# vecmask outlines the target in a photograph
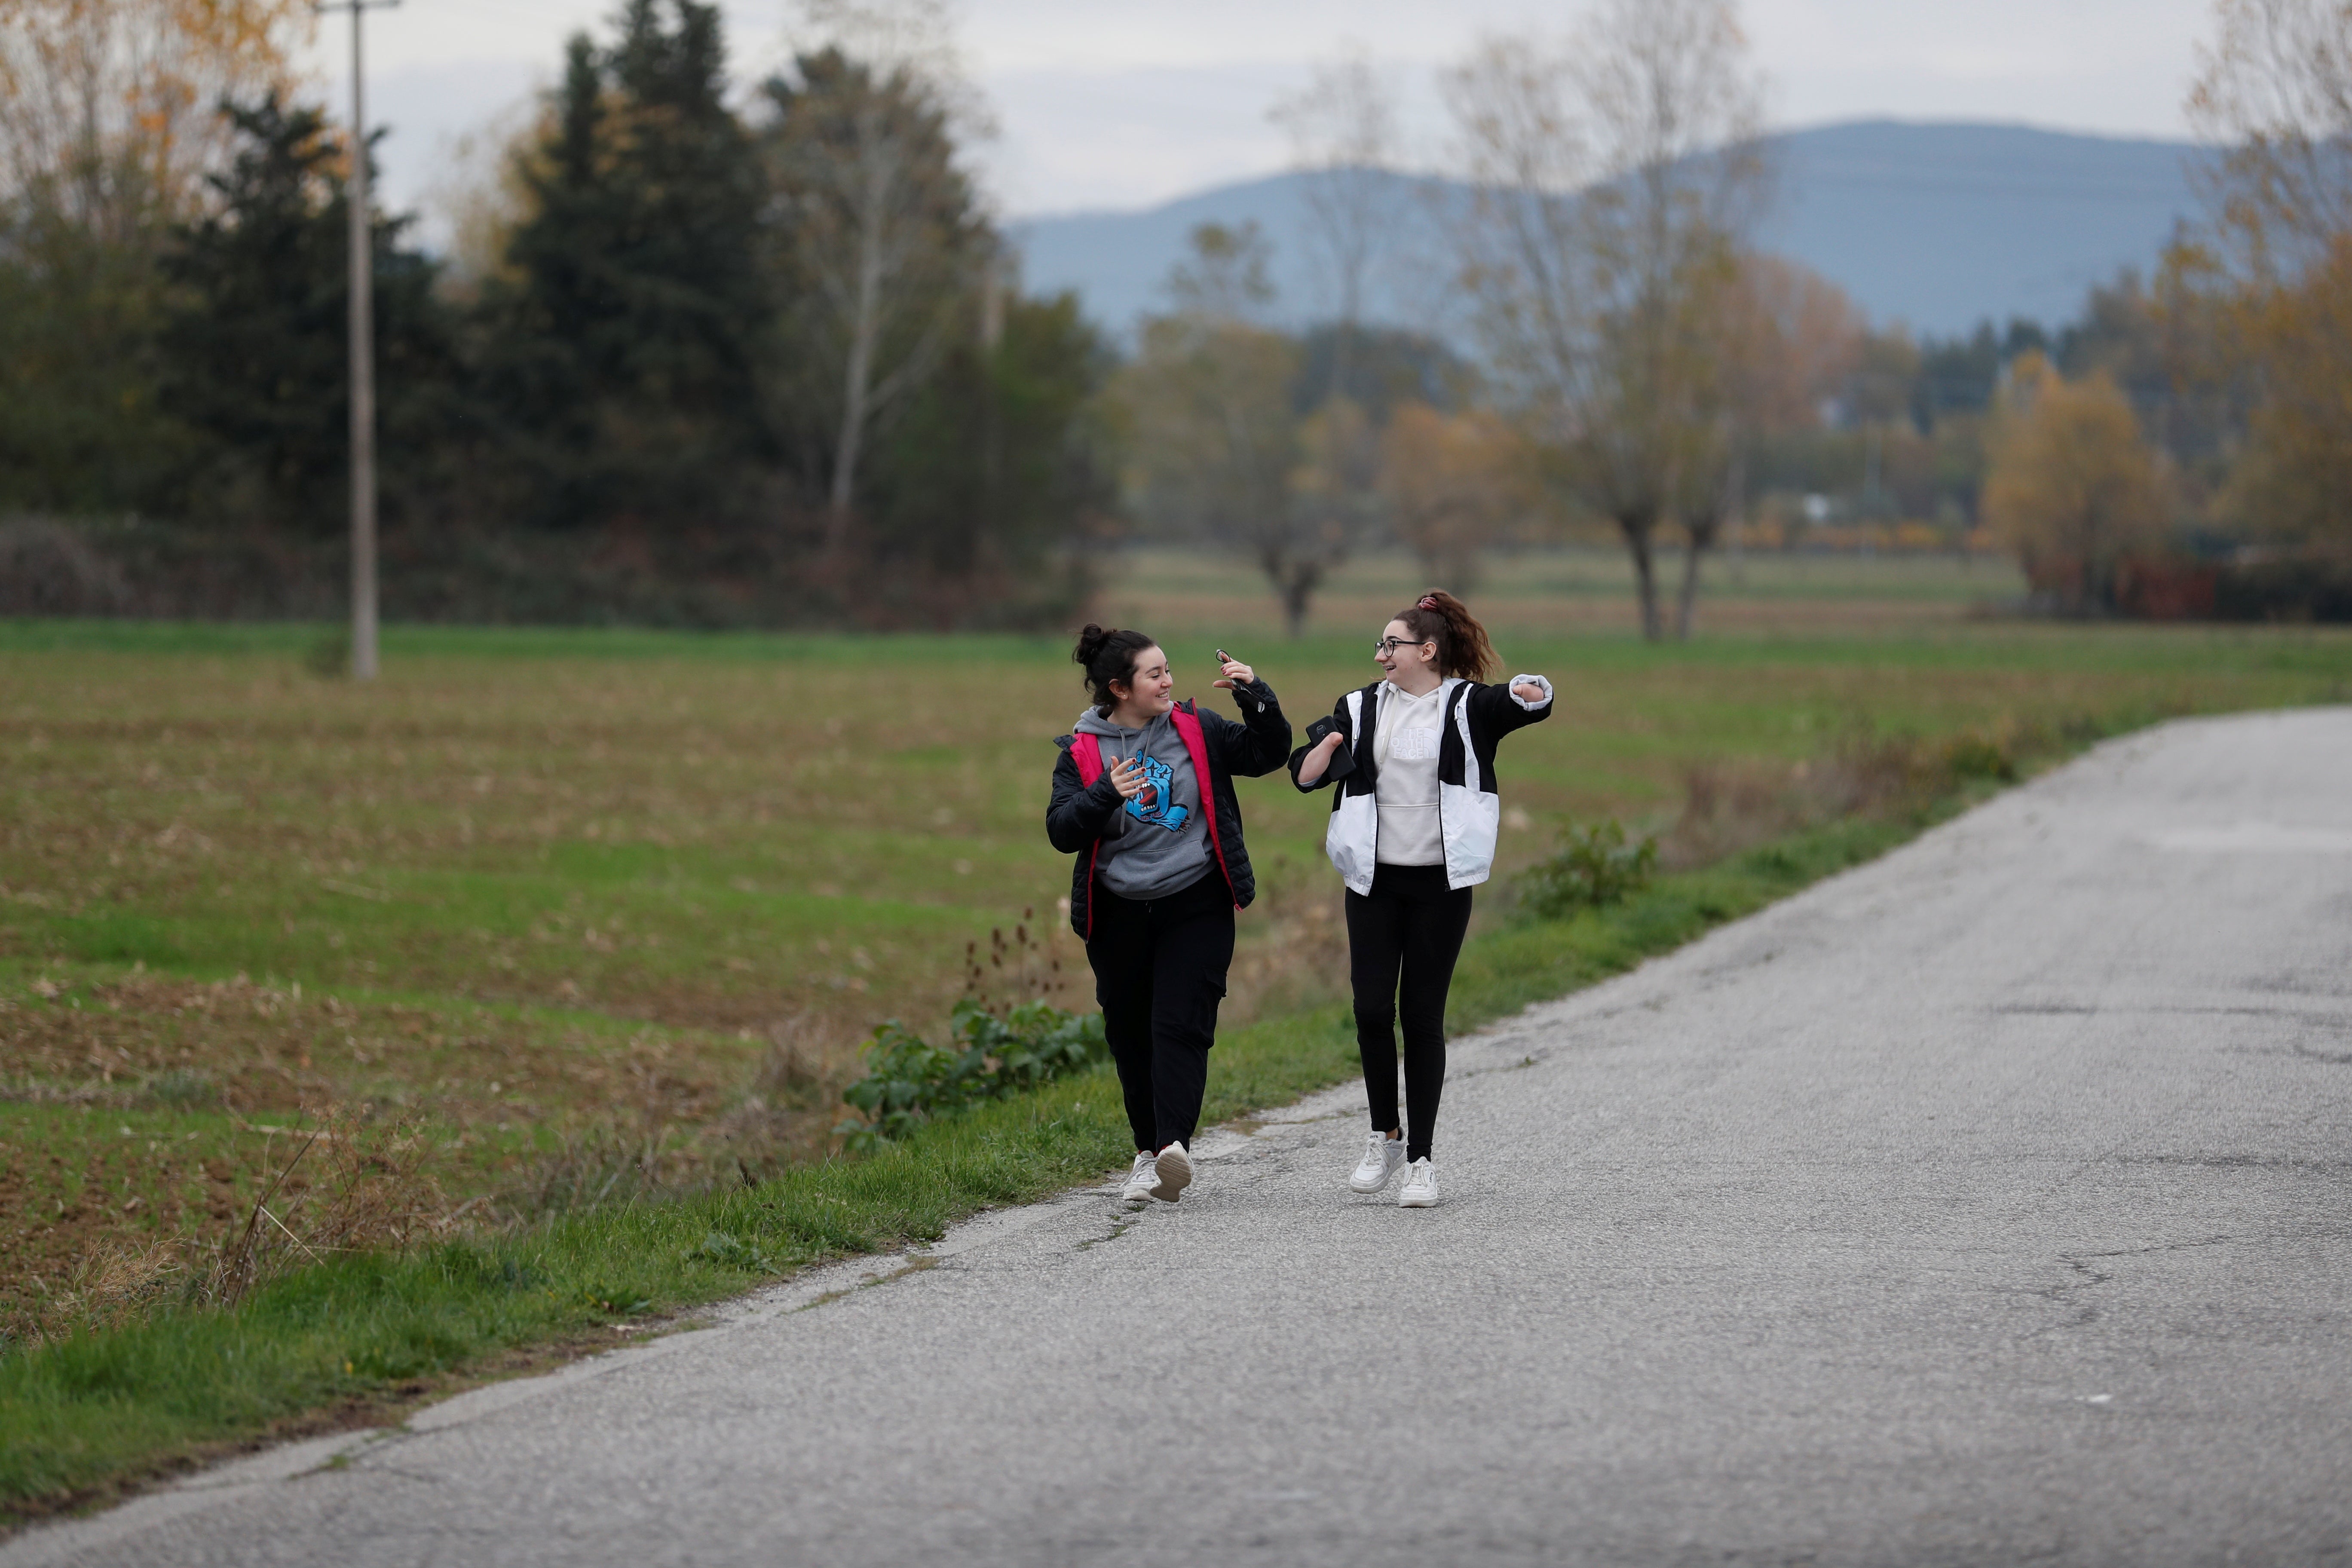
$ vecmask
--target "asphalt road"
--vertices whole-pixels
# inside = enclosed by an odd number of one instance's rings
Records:
[[[1444,1205],[1409,1212],[1344,1191],[1360,1140],[1360,1093],[1323,1096],[1251,1135],[1221,1136],[1183,1204],[1123,1218],[1107,1188],[978,1221],[934,1249],[934,1265],[818,1301],[885,1264],[805,1280],[732,1308],[720,1326],[450,1402],[399,1434],[307,1444],[0,1548],[0,1564],[1149,1564],[2352,1563],[2352,709],[2180,723],[2114,744],[1865,867],[1627,976],[1458,1045],[1437,1150]]]

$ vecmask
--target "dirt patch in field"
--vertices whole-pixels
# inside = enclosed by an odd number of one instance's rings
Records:
[[[356,1128],[411,1127],[430,1144],[419,1171],[475,1224],[499,1224],[553,1205],[574,1188],[610,1188],[623,1165],[630,1193],[698,1184],[719,1173],[768,1171],[829,1138],[839,1080],[851,1060],[800,1023],[770,1035],[634,1027],[606,1019],[562,1020],[461,1004],[432,1008],[233,979],[206,983],[142,974],[95,980],[67,971],[0,994],[0,1333],[24,1335],[186,1282],[210,1267],[250,1218],[254,1197],[303,1139],[337,1118]],[[331,1161],[292,1175],[286,1195],[301,1202]]]

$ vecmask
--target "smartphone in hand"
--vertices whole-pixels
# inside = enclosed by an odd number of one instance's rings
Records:
[[[1310,747],[1319,744],[1338,729],[1337,720],[1329,714],[1324,714],[1307,724],[1305,731],[1307,744]]]

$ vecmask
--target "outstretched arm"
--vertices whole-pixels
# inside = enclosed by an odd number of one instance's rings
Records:
[[[1498,735],[1538,722],[1550,715],[1554,695],[1550,681],[1541,675],[1519,674],[1508,683],[1475,687],[1468,695],[1474,719]]]

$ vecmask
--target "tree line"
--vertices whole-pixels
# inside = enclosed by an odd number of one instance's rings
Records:
[[[625,0],[605,37],[571,39],[562,76],[501,172],[511,196],[477,276],[423,251],[400,216],[373,225],[388,613],[927,625],[1012,622],[1059,615],[1084,587],[1068,549],[1115,501],[1094,421],[1109,356],[1073,299],[1028,296],[964,166],[952,90],[920,62],[812,47],[739,108],[730,103],[719,10],[696,0]],[[299,18],[261,0],[226,18],[218,0],[18,0],[46,26],[5,45],[14,120],[0,270],[0,510],[170,519],[148,543],[155,566],[237,556],[242,595],[330,593],[346,512],[346,138],[287,90],[285,60]],[[34,114],[17,83],[96,73],[131,85],[156,38],[180,47],[183,69],[147,89],[158,100],[215,94],[206,156],[156,167],[146,121],[75,133],[72,102]]]
[[[1114,538],[1186,541],[1228,551],[1256,567],[1295,631],[1329,575],[1364,549],[1402,544],[1435,582],[1467,589],[1493,547],[1604,531],[1628,552],[1645,635],[1690,635],[1709,554],[1727,545],[1871,531],[2013,552],[2045,605],[2067,613],[2352,614],[2352,434],[2340,395],[2352,296],[2350,22],[2325,0],[2224,0],[2191,112],[2224,149],[2208,209],[2148,278],[2122,274],[2057,330],[2019,321],[1943,340],[1871,324],[1835,285],[1757,245],[1777,184],[1736,0],[1604,0],[1574,29],[1489,37],[1443,76],[1456,180],[1404,176],[1391,93],[1364,57],[1342,57],[1273,111],[1292,140],[1326,315],[1306,332],[1274,326],[1266,238],[1250,226],[1203,225],[1128,343],[1097,333],[1071,298],[1033,297],[971,183],[969,104],[923,46],[937,7],[811,1],[812,15],[852,21],[740,101],[730,97],[719,13],[695,0],[626,0],[604,35],[572,39],[561,79],[507,154],[488,223],[452,260],[420,249],[404,216],[374,221],[388,608],[394,615],[948,626],[1052,620],[1085,595],[1088,549]],[[344,175],[355,150],[288,87],[288,49],[309,13],[291,0],[0,0],[0,510],[163,519],[120,531],[101,562],[60,534],[51,552],[120,602],[163,583],[197,609],[332,613],[342,516]],[[1415,270],[1433,305],[1420,331],[1362,321],[1370,279]]]
[[[1129,510],[1148,529],[1222,542],[1257,565],[1296,626],[1319,583],[1368,541],[1410,545],[1433,580],[1465,588],[1492,545],[1606,531],[1628,552],[1644,635],[1690,636],[1708,557],[1727,545],[1860,537],[2015,556],[2042,607],[2064,614],[2352,615],[2351,530],[2332,519],[2331,434],[2314,427],[2333,326],[2318,273],[2259,272],[2242,258],[2278,250],[2241,237],[2235,270],[2217,264],[2212,247],[2263,210],[2235,193],[2284,186],[2263,134],[2242,125],[2207,227],[2188,232],[2150,279],[2128,271],[2089,291],[2081,316],[2053,330],[2023,320],[1942,339],[1869,322],[1838,286],[1756,243],[1778,181],[1760,128],[1761,85],[1731,0],[1609,0],[1564,35],[1537,29],[1488,38],[1444,76],[1459,178],[1419,183],[1393,174],[1393,110],[1366,60],[1342,58],[1276,112],[1297,139],[1306,214],[1337,318],[1305,336],[1269,327],[1265,240],[1251,227],[1202,226],[1110,388]],[[1417,268],[1453,342],[1370,330],[1354,320],[1369,271]],[[2216,73],[2279,51],[2246,29],[2325,10],[2314,0],[2231,1]],[[1407,348],[1430,374],[1364,384],[1349,366]],[[1442,236],[1436,252],[1399,258],[1397,235]],[[2295,102],[2345,101],[2306,83]],[[2352,58],[2313,46],[2305,60]]]

